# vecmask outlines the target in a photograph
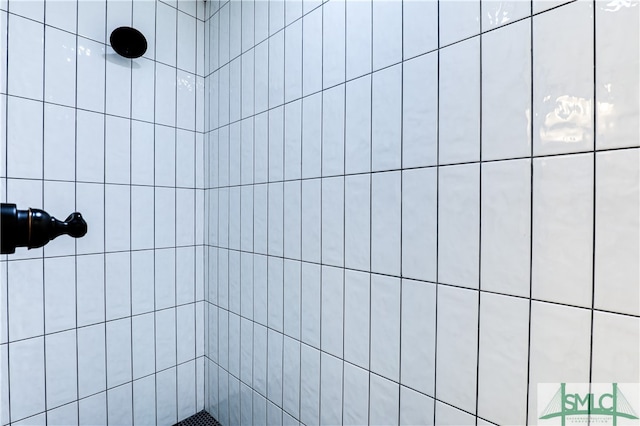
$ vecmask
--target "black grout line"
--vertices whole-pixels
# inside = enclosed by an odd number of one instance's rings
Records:
[[[130,343],[130,370],[132,381],[134,376],[134,341],[133,318],[133,252],[131,252],[133,236],[132,228],[133,206],[133,193],[132,189],[133,173],[133,122],[129,118],[129,225],[131,231],[129,235],[129,309]],[[133,117],[133,71],[132,60],[129,60],[130,79],[129,82],[129,116]],[[131,384],[131,422],[133,425],[135,414],[135,404],[133,386]],[[134,4],[132,0],[131,5],[130,25],[133,26],[134,12]]]
[[[433,351],[434,359],[433,405],[433,424],[437,425],[437,377],[438,379],[437,370],[438,328],[438,306],[440,282],[439,275],[439,265],[440,261],[439,257],[440,251],[439,225],[440,207],[440,117],[440,49],[437,52],[437,79],[438,83],[436,89],[437,93],[436,120],[436,244],[435,282],[436,280],[435,293],[434,333],[434,347]],[[437,45],[440,46],[440,0],[437,0]]]
[[[104,333],[104,342],[105,388],[108,389],[108,381],[109,375],[107,346],[107,329],[106,325],[107,313],[107,254],[106,256],[107,247],[106,243],[107,239],[107,200],[106,196],[107,190],[106,184],[107,178],[107,146],[108,142],[107,135],[107,124],[108,126],[107,116],[103,115],[103,172],[104,179],[102,196],[103,200],[103,220],[104,222],[102,247],[103,269],[103,302],[105,323],[103,327]],[[107,65],[106,56],[107,50],[105,47],[104,72],[105,79],[103,91],[104,95],[103,104],[103,111],[106,115],[107,110]],[[108,395],[105,389],[105,406],[107,423],[108,423],[109,403]],[[105,0],[105,9],[104,13],[105,19],[105,41],[107,32],[106,23],[108,19],[108,5]]]

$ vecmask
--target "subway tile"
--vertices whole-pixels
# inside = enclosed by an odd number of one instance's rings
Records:
[[[44,101],[70,106],[75,106],[76,72],[76,39],[73,35],[48,26],[45,29],[44,88]]]
[[[76,89],[77,97],[76,104],[78,108],[96,112],[105,112],[106,84],[106,51],[104,45],[92,40],[85,38],[77,37],[77,74]],[[99,2],[80,2],[80,4],[96,5]]]
[[[533,141],[534,155],[581,152],[591,150],[594,144],[593,115],[594,82],[593,75],[593,15],[592,4],[585,2],[576,2],[533,17],[533,76],[535,84],[533,86]],[[572,22],[570,29],[562,24],[568,20]]]
[[[373,56],[372,63],[374,71],[402,61],[403,27],[403,16],[402,3],[398,1],[379,1],[377,2],[372,2],[372,32]]]
[[[78,397],[83,398],[106,390],[106,349],[105,324],[98,324],[89,327],[79,328],[77,332],[78,362]]]
[[[369,372],[370,380],[369,389],[370,395],[369,420],[369,424],[374,425],[385,425],[397,423],[399,416],[399,395],[398,384]]]
[[[346,42],[346,78],[351,79],[371,72],[372,68],[372,2],[358,2],[346,1],[346,28],[345,32]]]
[[[400,279],[375,274],[371,274],[371,321],[370,326],[371,330],[370,367],[371,372],[394,381],[398,382],[400,374],[400,334],[401,284]],[[372,388],[372,404],[374,399],[374,393]],[[374,422],[373,415],[370,421]]]
[[[434,50],[438,48],[438,4],[434,2],[420,2],[408,1],[403,3],[403,59],[407,59]]]
[[[401,267],[401,172],[396,172],[375,173],[371,177],[371,266],[372,272],[399,275]]]
[[[42,52],[44,48],[44,25],[16,15],[10,15],[5,22],[8,26],[7,59],[8,94],[39,100],[43,100],[43,89],[44,77],[42,73],[44,62]],[[14,6],[22,2],[13,2]],[[26,4],[38,4],[33,1]]]
[[[322,9],[323,17],[322,48],[323,56],[322,60],[323,82],[323,90],[335,85],[341,83],[345,80],[345,70],[346,54],[345,49],[346,1],[344,0],[336,0],[323,5]]]
[[[368,371],[345,362],[343,377],[344,382],[343,399],[343,423],[346,425],[360,425],[368,423],[369,415],[369,375]]]
[[[379,71],[373,75],[371,121],[372,119],[371,140],[371,165],[372,171],[379,171],[400,168],[402,163],[402,66],[398,65]]]
[[[352,173],[367,172],[371,170],[371,134],[372,130],[371,117],[372,88],[370,76],[366,76],[346,83],[345,125],[345,173]],[[353,4],[362,4],[360,1]]]
[[[475,35],[480,32],[480,0],[465,0],[457,2],[448,2],[441,4],[438,11],[439,15],[439,38],[441,47],[454,43]]]
[[[44,338],[40,337],[9,344],[9,360],[10,358],[9,373],[11,378],[9,391],[12,396],[10,403],[10,415],[12,420],[16,421],[44,411],[46,405],[45,400],[45,375]]]
[[[109,423],[118,424],[127,424],[132,423],[133,419],[132,394],[133,391],[131,383],[126,383],[126,384],[107,390],[107,403],[108,407],[107,418]]]

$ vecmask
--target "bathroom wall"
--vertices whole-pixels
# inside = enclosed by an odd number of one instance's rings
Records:
[[[561,383],[620,383],[633,408],[638,412],[640,310],[639,277],[639,7],[637,1],[289,1],[209,1],[206,146],[207,174],[206,408],[224,424],[535,424]]]
[[[115,0],[103,1],[50,0],[46,1],[3,0],[0,4],[0,45],[2,53],[0,76],[1,140],[0,200],[17,204],[19,208],[42,208],[61,220],[73,211],[81,211],[88,224],[88,235],[76,241],[62,236],[41,249],[17,249],[15,254],[1,256],[0,267],[0,425],[172,424],[204,408],[204,249],[203,244],[204,202],[204,3],[192,1]],[[128,60],[115,54],[107,41],[112,30],[121,25],[137,27],[147,38],[149,48],[143,58]]]

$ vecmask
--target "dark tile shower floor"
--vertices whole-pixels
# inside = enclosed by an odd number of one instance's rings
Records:
[[[203,410],[188,418],[174,425],[175,426],[221,426],[221,424],[216,420],[210,414]]]

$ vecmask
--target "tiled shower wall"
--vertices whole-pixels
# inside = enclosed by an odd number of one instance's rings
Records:
[[[208,2],[207,144],[208,172],[206,408],[224,424],[521,424],[538,422],[538,383],[638,382],[640,316],[639,271],[639,127],[638,2],[606,1],[265,1]]]
[[[103,1],[48,0],[44,1],[3,0],[0,4],[1,199],[23,208],[42,208],[61,220],[73,211],[81,211],[88,224],[88,234],[77,241],[63,235],[42,249],[20,249],[1,259],[0,318],[0,423],[17,425],[128,424],[171,424],[204,408],[204,233],[204,3],[192,1],[115,0]],[[115,54],[107,41],[112,30],[121,25],[137,27],[147,38],[149,48],[143,58],[128,60]]]

